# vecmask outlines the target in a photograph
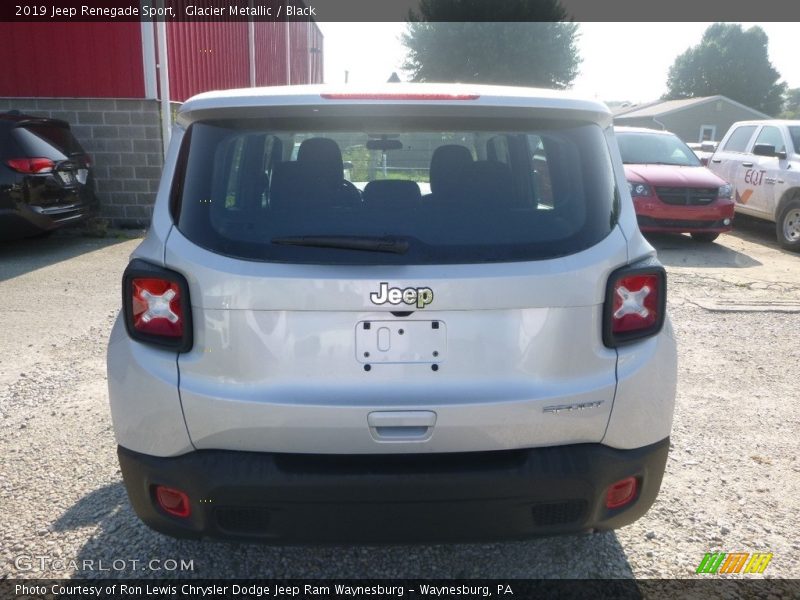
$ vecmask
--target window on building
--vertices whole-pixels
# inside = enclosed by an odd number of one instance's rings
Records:
[[[701,125],[700,132],[699,142],[714,141],[716,136],[716,126],[712,125]]]

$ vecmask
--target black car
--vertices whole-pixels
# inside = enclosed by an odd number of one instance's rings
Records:
[[[12,239],[42,234],[63,226],[83,221],[95,215],[97,203],[94,191],[94,180],[89,157],[73,135],[67,122],[61,120],[30,116],[13,111],[0,114],[0,240]]]

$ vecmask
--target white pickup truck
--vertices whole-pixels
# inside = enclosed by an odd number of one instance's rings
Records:
[[[780,120],[734,122],[708,163],[711,170],[734,186],[735,210],[741,213],[775,222],[778,241],[785,248],[800,252],[800,121]]]

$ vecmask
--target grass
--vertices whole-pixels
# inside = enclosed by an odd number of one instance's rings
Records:
[[[424,169],[416,170],[392,171],[388,170],[384,178],[382,170],[379,169],[374,178],[376,180],[382,179],[389,180],[406,180],[427,183],[429,180],[429,175],[428,170]]]

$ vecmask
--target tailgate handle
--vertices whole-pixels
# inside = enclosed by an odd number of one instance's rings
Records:
[[[747,167],[753,167],[754,163],[752,162],[741,162],[742,166]]]
[[[367,420],[372,437],[377,441],[391,441],[395,442],[410,441],[425,441],[431,437],[436,421],[437,413],[430,411],[381,411],[368,413]]]

